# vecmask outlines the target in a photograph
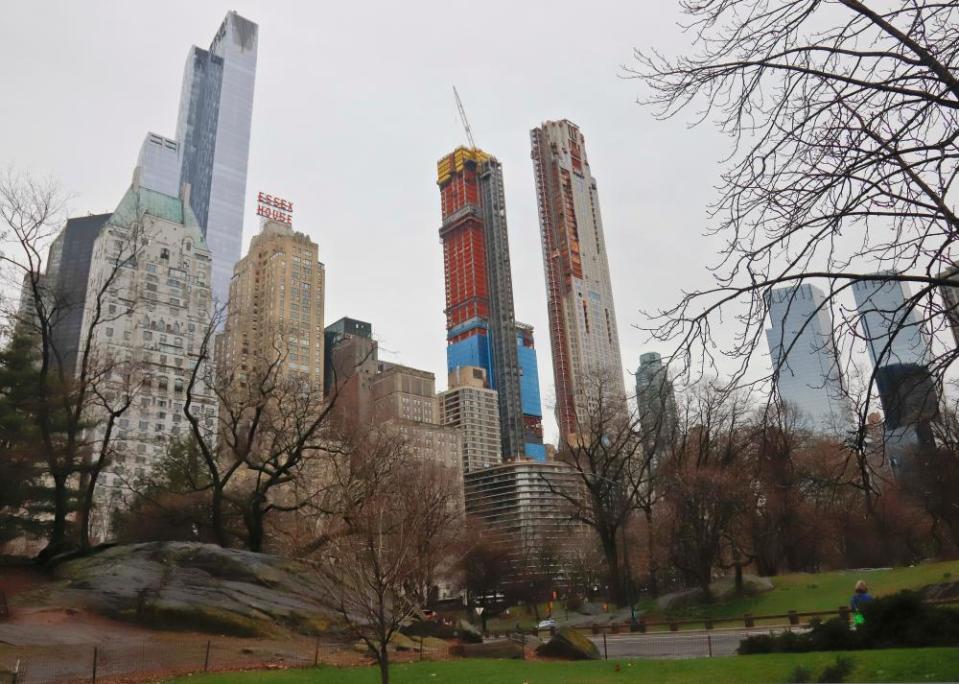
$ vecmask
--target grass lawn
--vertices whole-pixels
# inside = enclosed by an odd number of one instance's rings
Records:
[[[466,660],[398,665],[391,668],[391,683],[410,684],[425,682],[440,684],[563,684],[644,683],[681,684],[707,682],[714,684],[786,682],[797,664],[812,669],[814,682],[825,666],[835,661],[837,653],[812,653],[744,656],[707,659],[673,660],[645,660],[585,662],[527,662],[511,660]],[[938,682],[959,680],[959,649],[898,649],[852,652],[855,668],[847,680],[858,682]],[[374,667],[341,669],[325,667],[316,669],[199,675],[173,681],[183,684],[350,684],[374,684],[380,680]]]
[[[864,578],[874,596],[891,594],[903,589],[917,589],[923,586],[945,581],[959,581],[959,561],[923,564],[913,567],[864,571],[860,570],[846,570],[814,574],[800,573],[784,575],[772,578],[774,589],[755,596],[730,599],[709,605],[690,606],[675,615],[723,617],[736,617],[748,612],[756,615],[769,614],[783,614],[792,609],[799,611],[834,610],[843,605],[848,605],[856,580]]]
[[[849,570],[826,572],[816,574],[800,573],[782,575],[772,578],[774,589],[757,595],[723,600],[710,605],[689,606],[673,612],[668,617],[685,618],[698,617],[740,617],[747,612],[755,615],[784,614],[791,610],[802,612],[821,610],[835,610],[842,605],[848,605],[856,580],[863,579],[867,582],[873,595],[887,595],[903,589],[917,589],[927,585],[947,581],[959,581],[959,561],[948,561],[911,567],[874,570]],[[525,607],[513,607],[510,617],[500,616],[489,621],[489,628],[493,630],[510,629],[518,623],[524,628],[532,628],[536,621],[532,614],[527,614]],[[668,616],[657,610],[654,600],[642,600],[637,605],[637,609],[649,618],[662,619]],[[553,613],[562,622],[564,613],[561,602],[556,602]],[[546,604],[540,606],[540,616],[546,616]],[[691,625],[683,629],[698,628],[703,626]],[[764,626],[764,621],[757,621],[758,626]],[[604,622],[601,615],[596,622]],[[783,620],[775,620],[775,624],[781,624]]]

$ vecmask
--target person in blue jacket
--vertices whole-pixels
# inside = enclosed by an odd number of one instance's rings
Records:
[[[869,593],[867,585],[862,579],[856,582],[854,589],[854,593],[850,601],[851,610],[855,613],[859,613],[862,609],[863,605],[874,599]]]

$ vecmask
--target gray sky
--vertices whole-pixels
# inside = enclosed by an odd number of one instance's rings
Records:
[[[600,194],[625,373],[634,372],[640,352],[658,349],[632,326],[642,321],[640,310],[666,306],[686,289],[709,282],[704,266],[715,260],[716,242],[700,237],[728,141],[709,125],[688,131],[685,120],[659,122],[634,102],[642,92],[640,83],[620,78],[620,65],[631,63],[633,47],[657,46],[669,53],[686,48],[688,39],[677,26],[679,3],[669,0],[638,2],[378,2],[358,3],[234,1],[233,5],[177,0],[158,2],[38,2],[6,2],[0,30],[0,64],[4,65],[4,93],[0,101],[0,164],[55,177],[70,195],[72,215],[112,210],[128,185],[140,143],[147,130],[173,137],[184,63],[191,44],[207,47],[227,10],[233,9],[260,25],[259,56],[248,181],[244,244],[258,228],[253,206],[257,189],[295,201],[294,227],[313,236],[327,269],[326,322],[348,315],[372,322],[385,358],[435,372],[439,390],[445,387],[445,321],[439,197],[435,181],[435,161],[465,140],[450,88],[454,82],[463,98],[478,146],[499,157],[504,167],[517,319],[535,325],[547,440],[556,440],[544,279],[529,144],[529,129],[546,119],[569,118],[581,127]]]

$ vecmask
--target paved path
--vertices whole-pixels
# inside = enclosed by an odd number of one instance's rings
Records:
[[[686,658],[734,655],[742,639],[753,634],[768,634],[770,629],[756,629],[754,630],[726,630],[694,631],[674,633],[669,632],[648,634],[634,633],[607,635],[605,648],[609,658],[658,657]],[[602,634],[589,637],[597,646],[601,654],[605,653]]]

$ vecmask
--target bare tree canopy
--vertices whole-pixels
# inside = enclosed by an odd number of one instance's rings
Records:
[[[945,272],[954,265],[953,244],[959,234],[955,187],[959,164],[959,5],[953,1],[863,2],[856,0],[683,0],[696,49],[674,59],[649,50],[636,50],[637,65],[626,69],[626,76],[642,79],[651,93],[642,101],[665,119],[692,108],[697,123],[710,119],[735,142],[711,212],[712,230],[724,243],[712,288],[685,293],[678,303],[655,316],[649,330],[657,339],[679,343],[678,363],[685,371],[703,372],[724,356],[735,359],[734,383],[742,381],[761,339],[771,289],[806,282],[816,284],[827,293],[822,308],[831,310],[845,359],[861,334],[858,315],[845,302],[857,283],[896,281],[909,284],[911,292],[894,317],[900,326],[912,312],[932,335],[947,328],[951,312],[937,298],[939,288],[959,286],[959,279]],[[737,320],[734,341],[722,344],[713,323]],[[930,363],[938,378],[956,356],[954,344]]]

